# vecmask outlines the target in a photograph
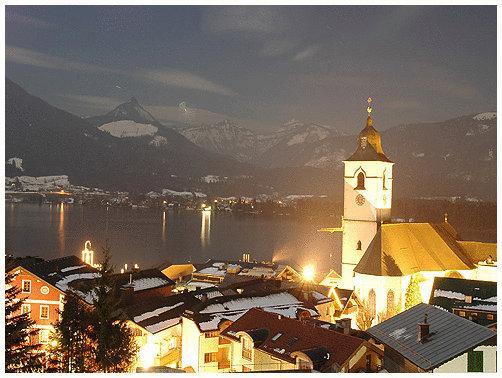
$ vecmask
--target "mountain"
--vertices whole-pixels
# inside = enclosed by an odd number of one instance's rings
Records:
[[[309,145],[324,139],[330,136],[340,135],[335,129],[311,123],[305,124],[293,119],[274,132],[266,134],[258,134],[232,121],[226,120],[221,121],[210,124],[204,124],[177,130],[191,141],[199,146],[214,152],[225,154],[233,157],[241,161],[250,162],[260,162],[262,154],[268,150],[274,150],[276,155],[282,154],[287,155],[287,150],[294,150],[300,145]]]
[[[257,135],[250,130],[240,126],[236,123],[228,120],[225,120],[211,124],[203,124],[178,130],[180,133],[197,145],[212,151],[231,156],[240,161],[250,161],[256,157],[261,150],[259,148],[259,139]]]
[[[143,124],[150,124],[157,127],[162,127],[162,125],[154,116],[141,106],[136,98],[132,97],[128,102],[119,105],[114,109],[104,115],[96,116],[87,118],[88,122],[96,126],[107,124],[114,122],[128,120]]]
[[[9,174],[40,175],[68,174],[72,183],[84,185],[126,190],[143,190],[147,188],[157,189],[171,185],[186,185],[185,181],[208,174],[229,175],[253,174],[255,169],[228,157],[207,151],[197,146],[175,131],[161,126],[148,112],[142,112],[137,101],[132,100],[101,117],[93,117],[93,123],[50,105],[41,99],[30,94],[10,80],[6,78],[6,159],[22,159],[23,172],[11,164],[5,164]],[[118,132],[122,126],[122,131],[129,130],[126,136]],[[109,127],[99,129],[105,124]],[[148,124],[149,133],[145,133]]]
[[[468,115],[440,122],[408,124],[381,131],[382,142],[385,153],[395,163],[394,180],[396,192],[403,196],[416,197],[464,196],[495,200],[496,196],[496,112]],[[355,150],[357,137],[353,135],[338,135],[325,138],[310,144],[299,143],[288,149],[281,150],[275,147],[268,150],[256,160],[264,167],[309,166],[338,172],[342,175],[343,160]],[[378,131],[378,125],[374,125]]]

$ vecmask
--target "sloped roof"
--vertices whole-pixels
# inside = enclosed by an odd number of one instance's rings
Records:
[[[433,284],[429,304],[436,306],[451,312],[454,309],[461,309],[493,312],[497,312],[497,283],[495,282],[443,277],[436,277]],[[478,324],[487,325],[494,322],[480,317],[477,322]],[[470,303],[466,302],[466,296],[472,297]]]
[[[497,243],[489,243],[473,241],[458,241],[459,244],[470,258],[475,263],[487,260],[490,256],[495,262],[497,259]]]
[[[64,292],[68,291],[68,285],[72,282],[78,280],[86,280],[93,279],[99,276],[99,271],[93,267],[85,263],[78,257],[73,255],[63,257],[50,260],[46,260],[39,258],[34,258],[30,257],[26,258],[21,258],[17,260],[17,265],[21,266],[35,275]]]
[[[323,372],[328,369],[334,364],[341,366],[362,346],[365,341],[355,337],[314,325],[314,324],[280,316],[257,308],[252,308],[222,332],[222,335],[233,340],[238,340],[236,332],[245,332],[254,336],[259,329],[261,337],[258,343],[254,347],[283,360],[295,363],[295,359],[291,354],[297,352],[303,352],[313,360],[315,370]]]
[[[413,223],[397,223],[393,224],[382,224],[360,261],[354,269],[356,273],[380,276],[402,276],[424,271],[465,270],[474,269],[475,265],[469,256],[456,239],[456,235],[452,233],[453,228],[450,224]]]
[[[262,293],[255,295],[247,295],[243,294],[224,296],[212,298],[196,306],[184,315],[194,321],[202,332],[217,330],[219,326],[223,321],[228,320],[233,322],[240,318],[245,312],[252,308],[257,307],[262,308],[267,311],[279,314],[286,317],[296,318],[299,311],[307,311],[312,316],[316,317],[320,315],[313,306],[285,290],[266,293]]]
[[[424,370],[431,370],[468,351],[479,345],[496,343],[496,333],[485,327],[431,305],[421,303],[371,328],[366,331],[376,339],[400,354],[417,366]],[[418,342],[418,324],[423,322],[427,313],[430,330],[430,336],[427,342]]]
[[[137,324],[151,333],[155,334],[180,323],[181,317],[185,310],[190,309],[199,304],[202,303],[201,296],[205,294],[209,296],[215,290],[210,288],[170,295],[169,296],[161,295],[145,299],[139,303],[135,300],[131,305],[126,306],[125,310],[130,320]]]

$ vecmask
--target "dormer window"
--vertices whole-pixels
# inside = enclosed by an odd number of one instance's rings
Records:
[[[360,172],[357,176],[357,185],[355,189],[358,190],[364,190],[365,188],[365,176],[363,172]]]

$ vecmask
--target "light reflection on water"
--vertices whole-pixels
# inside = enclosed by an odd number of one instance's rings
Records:
[[[93,208],[76,205],[57,205],[15,204],[6,208],[6,251],[18,256],[37,255],[48,259],[73,254],[80,256],[85,240],[91,240],[98,259],[103,246],[108,242],[112,252],[114,264],[119,268],[126,262],[136,262],[143,268],[154,266],[166,261],[179,262],[190,260],[196,262],[204,261],[209,258],[240,259],[245,252],[250,253],[253,260],[293,261],[300,265],[311,263],[325,270],[339,265],[340,236],[316,232],[318,228],[333,225],[300,223],[286,218],[267,218],[201,211],[174,213],[170,211],[152,210],[137,210],[112,208]]]

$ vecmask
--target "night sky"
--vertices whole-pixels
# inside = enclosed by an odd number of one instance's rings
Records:
[[[364,125],[367,96],[373,97],[375,127],[382,129],[410,122],[443,120],[465,114],[496,110],[496,7],[378,6],[217,7],[182,6],[134,7],[49,6],[45,7],[9,6],[6,10],[6,75],[29,91],[52,104],[81,116],[100,115],[134,95],[160,121],[182,120],[183,115],[177,106],[184,101],[188,106],[195,122],[230,118],[254,130],[269,131],[292,119],[332,126],[344,132],[355,133]]]

